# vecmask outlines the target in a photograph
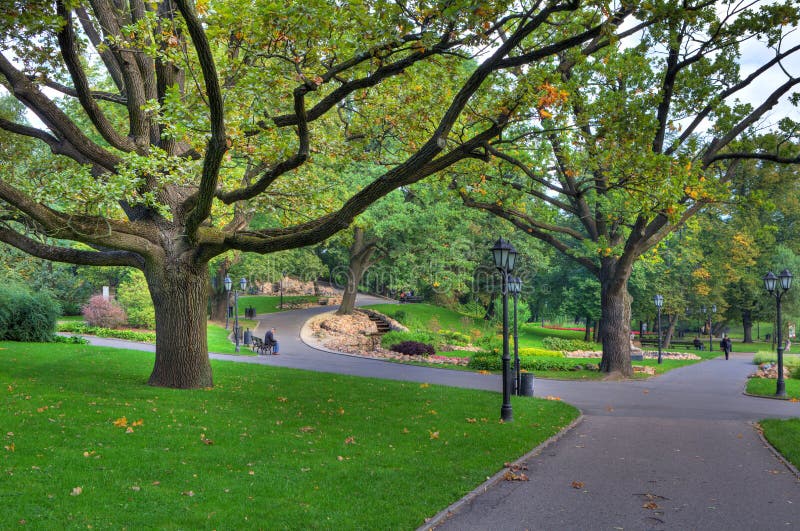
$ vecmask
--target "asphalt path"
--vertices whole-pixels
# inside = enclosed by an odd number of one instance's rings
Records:
[[[499,481],[461,502],[445,518],[444,513],[425,526],[451,530],[518,529],[671,529],[724,530],[781,528],[800,529],[800,478],[766,446],[753,423],[761,419],[800,417],[800,403],[751,397],[742,394],[746,378],[753,370],[751,354],[734,353],[729,361],[719,358],[672,371],[650,380],[611,382],[535,381],[534,395],[557,397],[581,409],[583,421],[556,441],[525,459],[529,481]],[[273,325],[282,348],[278,356],[238,356],[211,354],[211,358],[335,373],[501,391],[500,376],[398,364],[325,351],[305,343],[301,337],[302,326],[310,317],[336,308],[320,307],[264,315],[254,333],[260,335]],[[92,339],[93,344],[152,350],[153,346],[115,340]],[[359,296],[359,305],[387,302],[378,298]]]

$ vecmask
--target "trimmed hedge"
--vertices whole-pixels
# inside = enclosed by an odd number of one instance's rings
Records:
[[[527,356],[520,355],[520,369],[530,371],[571,371],[587,369],[587,366],[593,368],[597,366],[596,364],[587,364],[576,362],[575,360],[561,357]],[[497,371],[502,370],[502,359],[500,355],[492,353],[481,352],[473,356],[470,360],[468,367],[477,370]]]
[[[51,342],[53,339],[58,317],[61,311],[60,306],[51,296],[44,292],[30,293],[21,288],[13,287],[0,287],[0,339],[4,340],[26,342]]]
[[[91,335],[108,338],[114,338],[133,341],[153,343],[156,339],[155,332],[145,332],[121,329],[111,329],[99,327],[93,327],[81,322],[67,322],[58,324],[58,331],[63,332]]]
[[[519,356],[542,357],[554,357],[563,358],[566,356],[563,352],[541,348],[535,347],[528,347],[519,349]]]
[[[580,340],[555,337],[549,336],[551,337],[545,337],[542,341],[544,348],[563,352],[582,351],[587,351],[597,350],[597,345],[593,343]]]

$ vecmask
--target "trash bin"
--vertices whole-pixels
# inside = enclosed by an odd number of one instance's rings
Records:
[[[243,343],[246,345],[250,345],[252,341],[252,334],[250,330],[249,332],[249,328],[244,331],[244,336]]]
[[[522,396],[534,396],[534,373],[521,373],[520,394]]]

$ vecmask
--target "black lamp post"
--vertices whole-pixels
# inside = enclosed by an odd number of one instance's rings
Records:
[[[656,294],[654,297],[654,303],[657,309],[657,322],[658,344],[658,364],[662,364],[662,341],[661,318],[661,312],[663,305],[664,300],[662,295]]]
[[[280,298],[279,307],[282,311],[283,307],[283,289],[284,277],[285,279],[287,272],[282,270],[281,274],[280,285],[279,283],[280,291]]]
[[[782,336],[781,309],[781,299],[791,286],[792,280],[792,274],[786,269],[776,277],[770,270],[763,278],[767,292],[776,298],[777,346],[777,376],[776,397],[786,397],[785,384],[783,374],[783,356],[784,348]],[[778,280],[781,282],[778,287]]]
[[[235,351],[240,352],[239,343],[239,335],[238,312],[238,300],[239,290],[233,290],[234,298],[234,323]],[[229,294],[230,294],[232,286],[232,281],[229,276],[226,276],[224,281],[225,287]],[[239,283],[241,292],[245,291],[247,285],[247,281],[243,276]]]
[[[503,403],[501,409],[501,420],[509,422],[513,420],[513,413],[510,401],[510,390],[511,386],[510,377],[510,370],[508,316],[508,285],[509,275],[514,267],[517,253],[511,243],[500,237],[491,250],[493,255],[495,265],[502,275],[503,328],[503,352],[502,356],[503,388]]]
[[[518,323],[517,319],[518,297],[521,291],[522,283],[520,277],[509,277],[509,289],[513,296],[514,302],[513,324],[514,354],[514,394],[519,396],[521,393],[521,378],[519,354],[518,343]]]

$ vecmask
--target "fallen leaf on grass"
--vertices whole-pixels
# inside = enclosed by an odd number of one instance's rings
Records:
[[[288,398],[284,397],[277,397],[277,400],[280,402],[287,402],[288,400]]]
[[[355,444],[355,438],[352,436],[350,436],[345,439],[345,444]]]
[[[196,496],[194,492],[190,490],[191,491],[185,491],[181,493],[182,495],[190,497]]]
[[[571,484],[572,488],[577,489],[581,489],[584,487],[584,483],[579,481],[573,481]]]
[[[123,427],[127,426],[127,418],[123,416],[113,421],[113,425],[116,427]]]
[[[545,396],[546,401],[547,400],[557,401],[561,401],[562,400],[561,397],[554,396],[550,395]]]
[[[134,429],[133,428],[129,426],[128,428],[127,426],[126,433],[134,433]]]
[[[316,429],[312,426],[304,426],[299,428],[299,431],[306,433],[314,432],[315,430]]]
[[[82,492],[82,487],[78,487],[80,486],[73,488],[70,493],[71,496],[77,496],[81,494]]]
[[[430,431],[429,432],[430,438],[431,440],[440,438],[439,437],[439,432],[437,431],[434,432]]]
[[[475,418],[466,418],[466,421],[469,423],[476,423],[477,421],[477,419]]]

